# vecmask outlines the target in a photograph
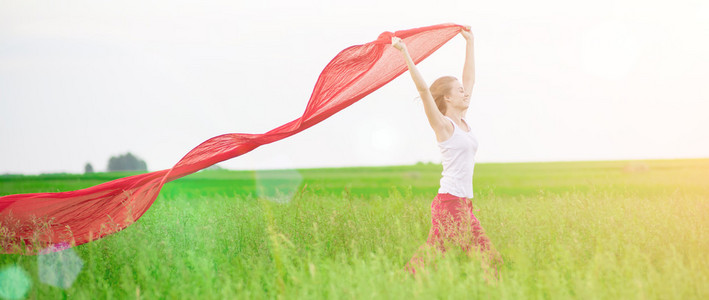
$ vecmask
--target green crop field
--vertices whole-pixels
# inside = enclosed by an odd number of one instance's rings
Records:
[[[412,276],[402,268],[426,238],[430,225],[430,204],[437,190],[441,167],[436,165],[358,168],[258,171],[203,171],[166,184],[152,208],[133,225],[113,235],[63,252],[73,251],[80,260],[60,264],[69,273],[78,273],[76,280],[59,286],[46,283],[47,258],[43,256],[0,255],[0,297],[39,299],[264,299],[479,299],[709,299],[709,159],[682,160],[490,164],[477,164],[474,181],[476,214],[504,260],[499,281],[486,281],[479,261],[453,249],[435,261],[435,266]],[[0,176],[0,194],[77,190],[129,174],[100,174],[84,175]]]

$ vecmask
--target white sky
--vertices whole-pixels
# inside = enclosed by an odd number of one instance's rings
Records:
[[[0,0],[0,173],[81,172],[88,161],[99,171],[106,169],[108,157],[129,151],[146,160],[150,170],[169,168],[191,149],[212,136],[233,132],[262,133],[301,116],[320,70],[342,49],[374,40],[382,32],[450,22],[471,25],[475,36],[477,80],[468,117],[481,143],[478,162],[584,160],[709,157],[709,17],[708,0],[661,1],[572,1],[564,0],[518,1],[333,1],[325,0],[269,1],[54,1]],[[418,161],[440,162],[438,149],[410,77],[406,73],[388,85],[318,125],[288,139],[268,145],[221,164],[225,168],[248,169],[412,164]],[[465,42],[458,36],[418,66],[429,83],[441,75],[461,75]]]

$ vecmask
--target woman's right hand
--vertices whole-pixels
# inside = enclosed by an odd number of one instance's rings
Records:
[[[468,41],[474,40],[473,39],[473,35],[471,29],[471,27],[466,25],[463,29],[462,27],[460,32],[463,37]]]
[[[405,43],[399,38],[397,37],[392,37],[392,41],[391,42],[393,47],[400,51],[404,52],[407,50],[406,47]]]

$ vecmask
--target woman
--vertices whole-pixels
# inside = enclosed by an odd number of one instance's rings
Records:
[[[460,31],[466,42],[466,55],[461,83],[455,77],[445,76],[435,80],[429,88],[413,62],[404,43],[397,37],[392,38],[392,45],[402,53],[424,105],[425,112],[430,125],[434,131],[442,156],[443,171],[438,194],[431,204],[432,224],[426,244],[419,251],[431,245],[442,252],[446,251],[444,243],[454,243],[470,254],[482,253],[484,268],[492,267],[493,274],[497,277],[497,269],[502,262],[501,258],[490,242],[472,211],[473,188],[472,182],[475,159],[478,143],[465,117],[470,101],[470,96],[475,80],[473,36],[470,28],[466,27]],[[407,265],[406,269],[413,273],[424,267],[424,261],[418,252]]]

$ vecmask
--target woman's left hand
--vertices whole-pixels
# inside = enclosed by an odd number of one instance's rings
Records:
[[[405,52],[407,51],[406,45],[404,43],[400,38],[396,37],[392,37],[391,43],[393,47],[400,51]]]

